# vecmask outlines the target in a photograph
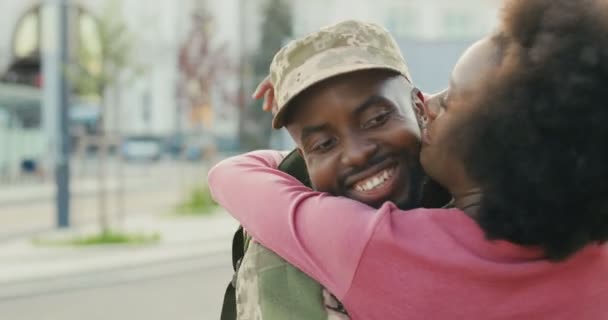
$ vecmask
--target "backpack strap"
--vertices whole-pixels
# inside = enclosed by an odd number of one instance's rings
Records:
[[[221,313],[220,320],[237,320],[236,295],[236,290],[234,286],[232,281],[229,282],[225,291],[222,308]]]
[[[242,226],[239,226],[238,230],[234,234],[232,242],[232,260],[233,270],[236,271],[238,270],[238,266],[244,255],[245,249],[245,235]]]
[[[233,237],[232,244],[232,264],[234,272],[233,279],[229,282],[225,291],[222,308],[220,320],[237,320],[236,297],[236,277],[239,265],[244,255],[245,249],[243,245],[244,243],[244,232],[243,228],[239,226]]]

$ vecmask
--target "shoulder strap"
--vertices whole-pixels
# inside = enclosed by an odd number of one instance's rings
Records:
[[[242,227],[239,227],[233,236],[232,245],[232,264],[234,272],[232,281],[228,283],[224,296],[220,320],[236,320],[237,318],[236,297],[235,280],[239,265],[241,260],[244,255],[245,248],[244,247],[244,231]]]

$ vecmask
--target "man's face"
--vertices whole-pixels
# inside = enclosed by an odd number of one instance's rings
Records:
[[[413,88],[404,78],[385,71],[372,70],[356,72],[332,78],[308,89],[296,98],[292,106],[292,114],[288,117],[287,128],[295,141],[306,162],[313,187],[317,190],[357,200],[372,206],[378,207],[389,200],[404,209],[418,205],[423,176],[419,160],[421,133],[413,105],[417,96]]]
[[[458,140],[459,134],[465,128],[467,121],[471,120],[471,116],[475,111],[470,106],[454,102],[465,95],[472,93],[491,71],[497,67],[498,51],[496,43],[489,38],[477,42],[464,53],[455,66],[452,73],[449,88],[427,99],[427,114],[430,121],[423,135],[423,146],[421,154],[421,161],[426,173],[435,180],[448,189],[453,194],[460,192],[466,192],[468,180],[459,156],[459,150],[462,146],[462,141]]]

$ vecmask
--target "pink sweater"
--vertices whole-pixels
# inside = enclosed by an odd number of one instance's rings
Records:
[[[518,246],[504,241],[488,241],[477,224],[459,209],[417,209],[403,212],[388,202],[378,210],[352,200],[311,191],[293,178],[275,169],[282,157],[276,151],[258,151],[223,161],[209,172],[209,184],[215,199],[237,219],[254,238],[324,285],[342,301],[354,320],[429,319],[506,319],[599,320],[608,319],[608,249],[604,246],[589,246],[564,262],[552,263],[544,259],[540,250]]]

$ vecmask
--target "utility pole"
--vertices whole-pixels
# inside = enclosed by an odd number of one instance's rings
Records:
[[[56,187],[56,224],[58,228],[66,228],[70,226],[70,168],[69,164],[70,154],[69,109],[69,87],[66,72],[66,67],[69,61],[69,44],[68,40],[69,6],[68,0],[46,0],[45,5],[44,23],[46,31],[46,41],[43,52],[44,105],[45,111],[45,126],[50,139],[52,159],[54,168]]]
[[[249,114],[247,108],[248,105],[246,95],[247,86],[250,81],[247,65],[248,62],[246,53],[247,49],[246,41],[247,41],[247,25],[246,20],[247,14],[245,6],[246,6],[246,0],[238,0],[238,25],[239,31],[238,38],[239,42],[238,47],[238,93],[237,101],[238,105],[237,107],[238,125],[238,133],[239,148],[243,149],[244,145],[243,139],[246,134],[245,127],[247,124],[247,119]],[[257,5],[260,2],[256,2]]]
[[[246,52],[247,30],[248,24],[246,23],[246,19],[247,15],[245,6],[247,2],[244,0],[239,0],[238,4],[239,46],[239,68],[238,77],[239,81],[238,94],[238,107],[240,110],[239,114],[243,113],[247,105],[245,95],[246,97],[246,89],[247,85],[246,81],[247,69]]]
[[[69,39],[68,34],[69,10],[67,0],[59,0],[58,4],[59,8],[59,48],[58,52],[60,69],[57,76],[59,85],[58,91],[59,105],[58,121],[59,125],[59,135],[58,156],[56,166],[57,206],[57,226],[61,228],[69,227],[70,223],[70,153],[69,94],[69,85],[66,73],[66,67],[69,61]]]

